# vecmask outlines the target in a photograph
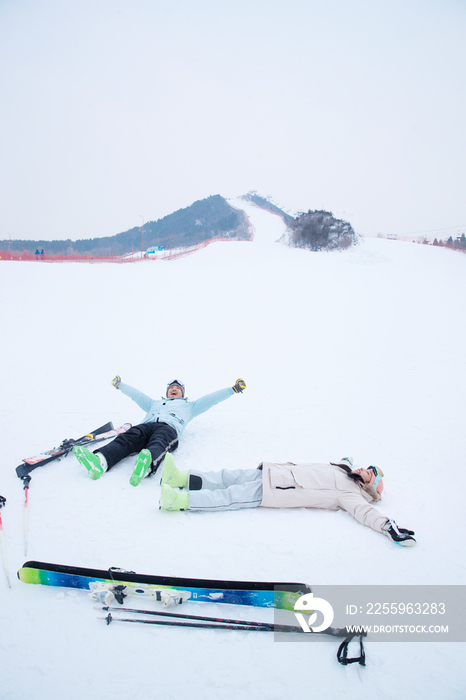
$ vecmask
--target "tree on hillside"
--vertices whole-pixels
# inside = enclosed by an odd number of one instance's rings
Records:
[[[464,249],[466,249],[466,237],[464,233],[462,235],[457,237],[455,244],[458,247]]]
[[[323,210],[310,210],[306,213],[302,213],[292,221],[284,237],[285,242],[294,247],[303,248],[313,251],[328,250],[342,250],[359,242],[357,236],[350,223],[337,218],[330,212]]]
[[[258,195],[256,191],[249,191],[246,195],[242,195],[241,199],[252,202],[258,206],[281,216],[284,220],[288,226],[293,221],[293,217],[282,209],[273,203],[269,197],[262,197]]]

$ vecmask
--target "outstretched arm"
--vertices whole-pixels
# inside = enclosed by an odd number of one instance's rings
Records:
[[[345,492],[341,494],[338,504],[342,509],[346,511],[359,522],[364,525],[370,527],[376,531],[382,533],[383,527],[387,520],[387,516],[383,515],[360,495],[356,493]]]
[[[226,388],[207,395],[191,403],[192,416],[193,418],[208,410],[218,403],[227,399],[235,393],[241,393],[247,388],[243,379],[238,379],[233,387]]]
[[[359,522],[387,536],[394,542],[402,546],[413,546],[416,542],[413,536],[415,533],[410,530],[398,527],[396,523],[385,516],[380,514],[378,510],[372,506],[361,496],[355,493],[345,493],[339,500],[340,507],[348,512]]]
[[[116,377],[112,380],[112,384],[115,388],[120,390],[126,395],[136,402],[139,407],[143,410],[147,412],[149,411],[153,401],[152,399],[138,390],[134,388],[129,385],[122,383],[120,375],[116,375]]]

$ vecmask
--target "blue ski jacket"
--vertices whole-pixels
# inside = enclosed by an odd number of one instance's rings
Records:
[[[225,400],[235,393],[232,387],[225,388],[202,397],[194,401],[189,401],[185,398],[175,398],[173,399],[163,398],[159,400],[154,400],[136,389],[122,382],[118,388],[129,397],[142,409],[146,411],[146,415],[142,423],[157,422],[162,422],[170,425],[175,429],[179,438],[188,423],[195,417],[208,410],[220,402]]]

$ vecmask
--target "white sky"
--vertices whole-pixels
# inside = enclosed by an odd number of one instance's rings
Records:
[[[443,236],[466,230],[465,162],[466,6],[465,0],[238,0],[233,4],[211,0],[0,0],[0,238],[74,239],[111,235],[163,216],[212,194],[233,197],[254,189],[291,212],[323,207],[350,221],[360,234],[407,234],[436,230]]]

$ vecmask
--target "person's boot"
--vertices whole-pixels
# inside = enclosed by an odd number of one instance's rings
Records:
[[[138,455],[136,459],[135,465],[131,476],[129,481],[131,485],[136,486],[148,475],[150,467],[152,463],[152,456],[149,450],[143,449]]]
[[[163,469],[160,483],[163,485],[166,484],[173,488],[187,488],[188,486],[189,471],[180,471],[176,466],[173,458],[170,453],[167,453],[164,460]]]
[[[82,446],[77,446],[73,448],[73,452],[80,464],[86,468],[91,479],[96,480],[102,476],[107,469],[107,463],[105,457],[100,453],[93,453]]]
[[[162,491],[159,506],[160,510],[184,511],[189,509],[189,491],[181,491],[172,488],[167,484],[162,485],[162,486]]]

